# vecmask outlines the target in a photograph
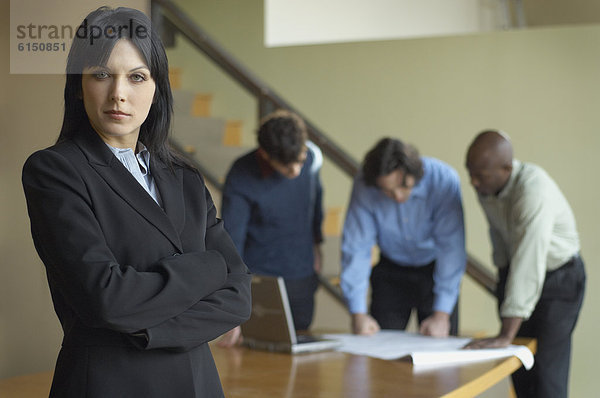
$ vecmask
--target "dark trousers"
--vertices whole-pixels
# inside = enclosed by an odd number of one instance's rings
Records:
[[[522,368],[513,374],[512,378],[514,387],[518,397],[539,397],[548,398],[568,396],[568,384],[571,353],[571,337],[581,308],[584,295],[586,278],[583,261],[580,256],[576,256],[558,269],[547,273],[541,296],[530,318],[522,323],[517,336],[537,338],[537,349],[534,366],[529,372]],[[500,304],[503,300],[508,268],[499,270],[498,296]]]
[[[435,262],[427,265],[418,267],[399,265],[382,256],[379,262],[372,270],[370,279],[372,295],[370,313],[379,324],[382,329],[394,329],[405,330],[412,310],[416,309],[419,323],[432,314],[434,297],[433,292],[433,273]],[[458,310],[456,304],[450,318],[450,334],[457,335],[458,329]]]
[[[296,330],[308,330],[313,319],[314,307],[314,295],[318,286],[318,279],[316,274],[312,274],[311,276],[305,278],[295,279],[284,279],[291,311],[294,322],[294,326]]]

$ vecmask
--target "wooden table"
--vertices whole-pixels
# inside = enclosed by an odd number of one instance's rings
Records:
[[[211,345],[226,397],[231,398],[338,398],[423,397],[472,397],[481,393],[511,374],[522,365],[516,357],[461,366],[454,366],[423,372],[413,373],[412,364],[402,361],[389,361],[337,352],[326,352],[296,355],[258,351],[242,348],[224,349]],[[44,372],[0,380],[0,398],[47,398],[53,372]],[[528,339],[516,341],[535,351],[535,340]]]
[[[289,398],[337,398],[422,397],[471,397],[476,396],[510,375],[521,366],[521,361],[514,357],[461,366],[454,366],[414,373],[412,363],[405,361],[389,361],[337,352],[327,352],[297,355],[291,355],[250,350],[245,348],[222,349],[213,345],[212,350],[220,373],[225,395],[230,398],[276,397]],[[522,339],[514,343],[527,345],[535,353],[535,339]]]
[[[45,372],[25,375],[14,377],[7,379],[0,380],[0,397],[5,398],[37,398],[48,397],[52,379],[53,371]]]

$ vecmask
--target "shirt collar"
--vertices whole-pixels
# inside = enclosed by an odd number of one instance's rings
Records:
[[[423,176],[415,185],[411,191],[410,197],[420,198],[424,198],[428,195],[427,194],[425,186],[425,175],[423,175]]]
[[[137,150],[138,151],[136,157],[145,164],[145,166],[148,172],[150,171],[150,153],[147,149],[147,148],[143,143],[138,141]]]
[[[479,195],[480,200],[487,201],[498,200],[502,200],[506,198],[510,195],[515,183],[517,176],[521,170],[522,164],[519,160],[513,158],[512,165],[512,169],[511,174],[508,181],[501,191],[496,196],[492,195],[482,196],[484,195]]]
[[[513,188],[515,184],[516,177],[519,173],[520,172],[521,162],[515,159],[513,159],[512,165],[512,169],[511,174],[507,183],[503,189],[499,192],[498,197],[498,198],[503,199],[507,197],[509,195]]]
[[[258,150],[255,153],[256,158],[259,166],[260,173],[262,178],[267,178],[274,174],[275,171],[268,161],[263,158],[260,154]]]
[[[424,158],[421,158],[423,165],[423,175],[420,180],[416,183],[411,191],[410,196],[417,198],[426,198],[428,194],[426,186],[427,185],[427,181],[430,177],[431,172],[428,169],[428,164]]]
[[[132,148],[117,148],[110,145],[106,143],[107,146],[116,157],[120,160],[124,157],[130,156],[134,156],[141,164],[145,169],[148,174],[150,171],[150,153],[145,145],[140,141],[138,141],[136,149],[138,154],[134,154]]]

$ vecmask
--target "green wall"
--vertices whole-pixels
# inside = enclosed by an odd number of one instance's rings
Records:
[[[600,248],[596,243],[600,220],[597,209],[600,193],[594,158],[600,146],[600,136],[596,131],[600,123],[600,25],[547,28],[452,37],[310,46],[266,49],[262,44],[263,3],[259,0],[179,0],[179,4],[226,49],[272,87],[358,160],[380,136],[391,135],[415,144],[423,154],[437,157],[453,165],[461,175],[469,252],[490,264],[490,253],[486,225],[464,168],[465,149],[475,134],[485,128],[501,128],[512,136],[517,158],[540,164],[554,177],[569,200],[577,217],[582,243],[582,252],[588,266],[588,289],[583,311],[575,334],[571,386],[572,396],[595,396],[600,384],[595,374],[595,360],[600,355],[595,332],[600,325],[600,310],[593,305],[600,298],[594,287],[600,273],[595,265],[600,261]],[[494,301],[466,278],[463,284],[461,329],[468,332],[496,332],[497,325]],[[213,92],[222,78],[210,66],[178,48],[169,52],[171,64],[184,68],[184,83],[195,90]],[[229,87],[215,93],[215,113],[245,120],[247,132],[246,142],[253,143],[251,132],[256,122],[253,101],[245,97],[233,99],[236,87]],[[346,206],[350,181],[327,164],[324,170],[326,203],[330,206]]]

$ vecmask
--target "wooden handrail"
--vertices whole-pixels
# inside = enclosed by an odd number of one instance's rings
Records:
[[[351,176],[356,174],[359,167],[356,161],[323,133],[320,129],[246,68],[216,42],[178,7],[171,0],[152,0],[152,6],[159,6],[161,14],[168,19],[179,32],[189,40],[193,45],[221,68],[225,72],[243,87],[252,95],[258,99],[260,104],[264,101],[270,102],[274,108],[281,108],[290,110],[298,114],[305,122],[307,126],[309,137],[335,165]],[[262,104],[260,108],[265,108]]]
[[[335,298],[337,302],[341,304],[342,306],[346,307],[346,302],[342,294],[341,289],[339,285],[339,281],[335,282],[332,282],[332,278],[326,277],[321,274],[317,274],[320,285],[329,293]]]
[[[223,192],[223,185],[219,179],[201,164],[193,154],[189,153],[177,142],[173,139],[170,139],[169,142],[170,146],[174,149],[180,154],[193,166],[199,171],[203,178],[207,181],[219,191]]]
[[[495,274],[482,264],[475,258],[468,254],[467,257],[466,274],[470,276],[474,280],[482,287],[492,295],[496,296],[497,277]]]

